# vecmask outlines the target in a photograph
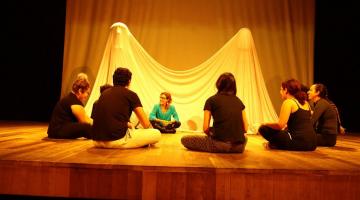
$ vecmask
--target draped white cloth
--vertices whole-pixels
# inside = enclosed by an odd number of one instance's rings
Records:
[[[237,95],[244,103],[250,127],[250,133],[256,130],[257,126],[263,122],[277,121],[278,118],[268,94],[262,74],[253,39],[250,30],[246,28],[241,29],[216,53],[206,61],[192,69],[180,71],[172,70],[162,65],[153,59],[142,47],[128,29],[125,24],[119,22],[112,25],[104,53],[91,94],[85,108],[87,114],[91,113],[93,103],[100,97],[100,86],[106,83],[112,84],[112,77],[113,73],[117,67],[127,67],[133,74],[130,89],[137,93],[147,114],[151,112],[153,105],[159,102],[160,92],[167,91],[172,94],[173,104],[178,112],[180,120],[182,124],[180,129],[202,131],[203,110],[204,104],[207,98],[215,94],[217,90],[215,84],[219,75],[225,72],[230,72],[234,74],[237,84]]]

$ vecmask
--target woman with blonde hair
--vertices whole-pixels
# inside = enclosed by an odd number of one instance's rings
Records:
[[[53,111],[47,132],[49,138],[66,139],[73,139],[81,137],[90,138],[91,126],[93,121],[86,113],[84,108],[84,104],[88,98],[90,93],[90,84],[87,75],[83,73],[79,73],[77,77],[72,86],[72,91],[58,102],[55,107]]]

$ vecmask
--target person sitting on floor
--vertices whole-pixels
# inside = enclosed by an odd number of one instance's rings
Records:
[[[206,100],[204,108],[204,113],[203,130],[206,135],[191,135],[183,136],[181,139],[182,144],[187,148],[191,150],[200,151],[220,153],[242,153],[244,150],[247,142],[247,138],[245,135],[248,129],[248,124],[245,110],[245,106],[241,100],[236,95],[237,92],[235,79],[232,73],[222,73],[216,81],[217,93]],[[212,116],[213,118],[213,127],[210,127],[210,122]]]
[[[49,124],[47,132],[49,138],[64,139],[75,139],[81,137],[90,138],[91,126],[93,120],[85,113],[84,104],[89,96],[90,90],[90,84],[86,74],[80,73],[77,77],[72,86],[72,91],[67,95],[60,100],[56,105],[53,111]]]
[[[176,128],[180,127],[181,123],[180,124],[179,118],[174,105],[171,105],[172,101],[172,98],[170,93],[166,92],[162,92],[160,95],[160,102],[159,104],[155,104],[150,115],[150,121],[153,127],[157,129],[162,133],[174,133],[176,132]]]
[[[136,148],[145,146],[156,143],[160,140],[161,135],[158,129],[151,129],[151,124],[145,114],[140,100],[137,94],[129,89],[131,81],[132,75],[129,69],[120,67],[115,70],[113,77],[113,86],[102,93],[96,105],[96,109],[94,111],[94,120],[92,133],[92,137],[95,147],[106,148]],[[133,111],[134,112],[142,125],[143,129],[135,129],[133,124],[130,121],[130,117]]]
[[[311,118],[312,123],[316,133],[317,133],[317,146],[335,146],[336,142],[337,135],[340,131],[340,119],[338,114],[337,109],[334,103],[328,99],[328,95],[326,86],[322,84],[313,84],[310,88],[308,92],[309,99],[313,104],[313,112]]]
[[[110,84],[105,84],[101,86],[100,87],[100,95],[106,90],[112,87],[112,85]],[[91,114],[91,118],[93,118],[95,111],[94,111],[96,108],[96,106],[98,102],[98,100],[96,100],[93,104],[92,112]]]
[[[272,148],[287,150],[304,151],[312,151],[316,149],[316,135],[312,127],[311,120],[311,111],[309,103],[306,101],[307,96],[305,92],[301,90],[301,86],[300,82],[294,79],[291,79],[281,83],[280,93],[283,100],[280,112],[279,121],[272,123],[266,123],[260,126],[258,131],[265,139],[269,141],[269,147]]]

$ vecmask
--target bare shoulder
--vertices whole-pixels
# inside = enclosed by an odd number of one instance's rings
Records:
[[[287,99],[283,101],[283,106],[282,104],[283,109],[290,110],[291,110],[291,113],[296,111],[298,108],[298,107],[296,103],[293,99]]]
[[[287,99],[283,101],[283,105],[285,106],[289,106],[296,105],[296,102],[292,99]]]
[[[304,105],[302,105],[302,109],[307,110],[311,110],[311,107],[308,101],[307,102],[306,100]]]

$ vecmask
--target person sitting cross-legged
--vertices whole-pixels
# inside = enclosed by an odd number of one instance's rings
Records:
[[[180,127],[181,123],[180,124],[179,118],[174,105],[170,105],[172,101],[171,94],[167,92],[162,92],[160,95],[160,103],[155,105],[154,106],[151,113],[150,114],[150,121],[153,127],[157,129],[162,133],[174,133],[176,132],[176,128]]]
[[[118,67],[113,74],[113,87],[110,88],[103,92],[97,102],[93,117],[94,121],[93,124],[92,137],[95,147],[106,148],[122,148],[122,149],[143,147],[148,145],[157,143],[161,137],[159,130],[151,128],[151,125],[143,110],[141,102],[137,94],[129,89],[131,81],[132,73],[126,68]],[[133,111],[139,120],[143,128],[141,129],[135,129],[133,124],[130,121],[130,117]]]

